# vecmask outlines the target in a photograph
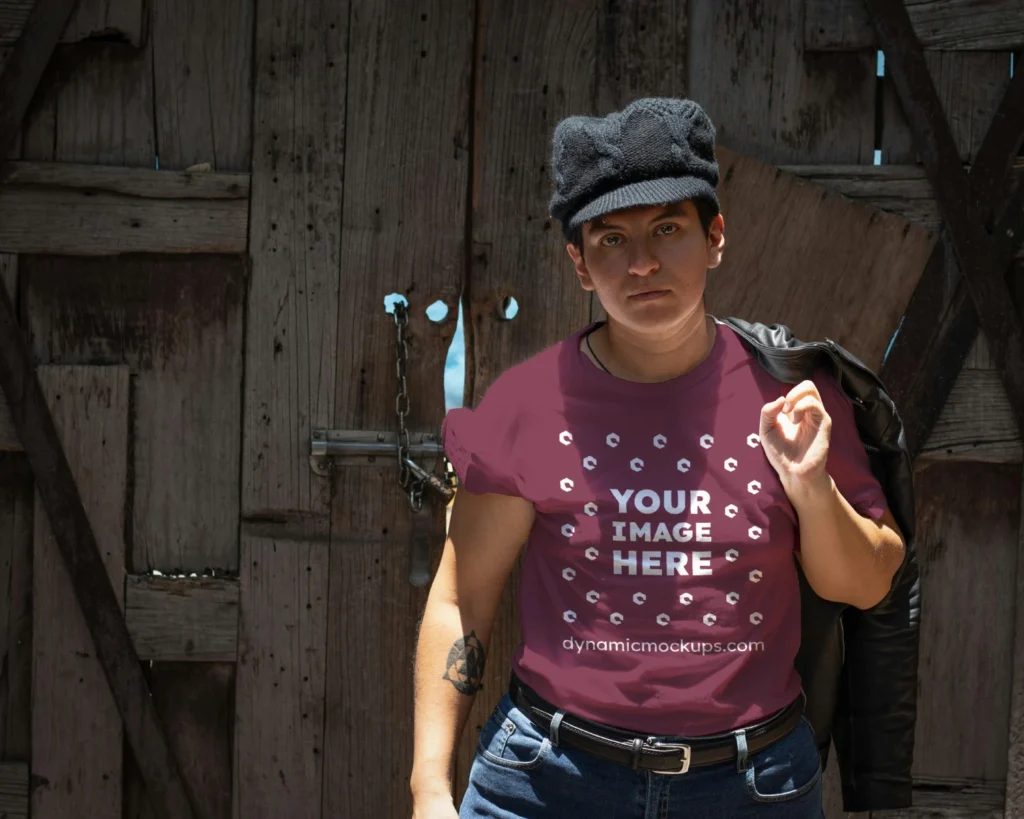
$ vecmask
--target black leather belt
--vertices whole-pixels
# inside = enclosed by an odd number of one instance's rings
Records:
[[[509,693],[513,702],[541,732],[548,736],[555,734],[552,741],[577,748],[592,755],[636,769],[644,769],[665,774],[683,774],[691,768],[735,760],[737,751],[735,731],[692,738],[674,737],[668,742],[653,736],[610,727],[565,713],[552,731],[552,720],[558,709],[527,687],[513,674],[510,683]],[[755,753],[782,738],[797,726],[803,714],[803,695],[789,705],[760,722],[744,727],[749,754]]]

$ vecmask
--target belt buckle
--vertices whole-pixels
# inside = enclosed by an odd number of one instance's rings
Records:
[[[687,773],[690,767],[691,757],[691,746],[683,744],[673,743],[668,743],[655,741],[650,746],[660,750],[679,750],[682,755],[682,761],[680,769],[675,771],[656,771],[656,773],[673,776]]]

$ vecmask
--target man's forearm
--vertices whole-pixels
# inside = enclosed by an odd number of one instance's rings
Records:
[[[473,627],[466,629],[458,605],[438,599],[429,603],[425,611],[417,648],[415,675],[414,755],[411,785],[414,792],[437,792],[451,787],[451,770],[454,753],[477,692],[481,688],[486,659],[483,641]]]
[[[872,607],[888,593],[892,579],[902,560],[904,547],[902,538],[889,514],[883,520],[876,522],[860,515],[840,493],[831,477],[827,475],[817,484],[787,490],[799,518],[801,563],[808,581],[818,595],[827,599],[845,602],[863,609]]]

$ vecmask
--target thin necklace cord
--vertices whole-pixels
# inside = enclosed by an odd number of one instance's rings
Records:
[[[607,367],[601,361],[594,351],[591,344],[590,337],[591,333],[588,333],[585,337],[585,341],[590,352],[594,359],[597,363],[606,373],[611,374]]]

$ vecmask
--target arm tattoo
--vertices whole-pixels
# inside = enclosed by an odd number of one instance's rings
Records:
[[[449,681],[461,694],[472,695],[482,688],[482,681],[485,665],[485,651],[474,630],[471,633],[455,642],[448,655],[446,672],[443,678]]]

